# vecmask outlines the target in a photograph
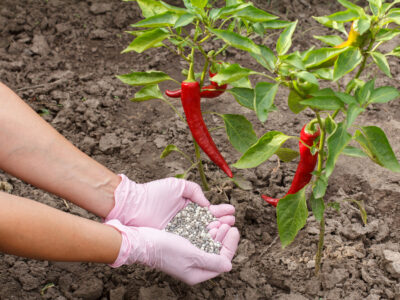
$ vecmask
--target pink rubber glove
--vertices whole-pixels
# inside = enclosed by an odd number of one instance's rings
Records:
[[[145,227],[132,227],[122,225],[119,220],[110,220],[105,223],[112,226],[122,233],[122,241],[120,251],[116,260],[110,267],[118,267],[122,265],[129,265],[135,263],[143,264],[160,270],[190,285],[192,285],[215,277],[224,272],[228,272],[232,269],[231,261],[238,245],[239,235],[237,228],[233,227],[226,232],[222,242],[222,247],[219,255],[207,253],[197,248],[187,240],[177,235],[153,228]]]
[[[212,224],[210,228],[219,228],[223,223],[232,226],[235,222],[235,218],[233,215],[236,209],[231,205],[227,204],[215,205],[210,205],[210,203],[205,197],[200,186],[193,182],[175,178],[169,178],[158,180],[143,184],[138,184],[130,180],[125,175],[119,174],[122,179],[114,193],[115,206],[109,213],[105,220],[118,219],[122,224],[131,226],[150,227],[160,229],[164,229],[171,219],[191,201],[203,207],[208,207],[210,211],[218,220]]]

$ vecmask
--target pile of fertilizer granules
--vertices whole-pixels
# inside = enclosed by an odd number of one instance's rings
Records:
[[[213,240],[207,229],[207,225],[213,221],[217,220],[209,211],[209,210],[194,203],[190,202],[187,206],[178,213],[170,222],[165,229],[168,232],[176,234],[185,238],[197,247],[205,252],[219,254],[221,246],[221,243]]]

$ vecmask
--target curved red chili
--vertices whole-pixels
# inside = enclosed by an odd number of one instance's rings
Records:
[[[202,116],[200,102],[200,88],[199,83],[195,81],[191,82],[184,81],[181,85],[181,100],[187,122],[194,139],[202,149],[216,165],[220,167],[231,179],[233,176],[232,172],[216,146],[207,128]]]
[[[300,135],[299,148],[300,156],[300,160],[294,177],[291,186],[286,195],[296,193],[309,183],[312,177],[312,173],[316,165],[318,158],[318,153],[312,155],[310,149],[301,142],[302,140],[307,146],[312,146],[314,142],[320,135],[320,130],[312,134],[306,132],[307,123],[302,129]],[[265,195],[261,195],[263,199],[270,204],[276,207],[280,199],[274,198]]]
[[[210,85],[204,86],[202,88],[200,94],[201,98],[214,98],[218,97],[223,94],[226,90],[227,88],[227,84],[219,85],[215,82],[211,80]],[[168,97],[175,98],[180,98],[181,96],[181,89],[177,89],[179,90],[166,90],[165,93]],[[213,73],[210,69],[209,72],[210,78],[214,77],[217,73]]]

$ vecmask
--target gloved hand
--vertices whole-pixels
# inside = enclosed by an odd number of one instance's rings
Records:
[[[219,228],[222,224],[233,225],[235,221],[234,215],[235,210],[233,206],[228,204],[212,205],[205,197],[200,186],[193,182],[175,178],[169,178],[158,180],[143,184],[138,184],[130,180],[124,175],[120,174],[122,180],[114,192],[115,206],[109,213],[105,220],[117,219],[124,225],[144,227],[150,227],[160,229],[164,229],[171,219],[191,201],[203,207],[208,207],[211,212],[219,220],[210,224],[210,228]]]
[[[132,227],[122,225],[120,221],[114,219],[106,222],[106,224],[112,226],[122,233],[122,241],[120,251],[116,261],[110,266],[115,267],[137,263],[143,264],[160,270],[190,285],[192,285],[215,277],[224,272],[230,271],[232,267],[231,262],[239,241],[239,231],[234,227],[226,225],[220,227],[228,226],[230,230],[220,234],[222,236],[222,247],[219,255],[215,254],[210,254],[199,249],[192,244],[187,240],[177,235],[164,231],[147,227]]]

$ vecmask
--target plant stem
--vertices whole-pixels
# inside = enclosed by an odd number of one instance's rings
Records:
[[[325,229],[325,220],[324,216],[323,216],[320,222],[320,227],[319,238],[318,247],[316,255],[315,268],[315,275],[318,275],[320,270],[321,265],[321,261],[323,252],[324,241]]]
[[[209,188],[206,176],[205,175],[204,168],[202,163],[201,158],[200,148],[196,141],[192,141],[194,142],[196,158],[198,168],[200,176],[202,182],[203,190],[205,191],[209,191]]]
[[[324,150],[326,137],[326,133],[325,124],[321,118],[319,112],[315,111],[316,114],[321,133],[320,136],[320,141],[318,155],[317,181],[321,176],[325,157],[324,156]],[[325,226],[325,218],[323,213],[320,223],[319,241],[317,249],[315,265],[315,275],[318,275],[321,266],[321,262],[323,251],[324,244]]]

